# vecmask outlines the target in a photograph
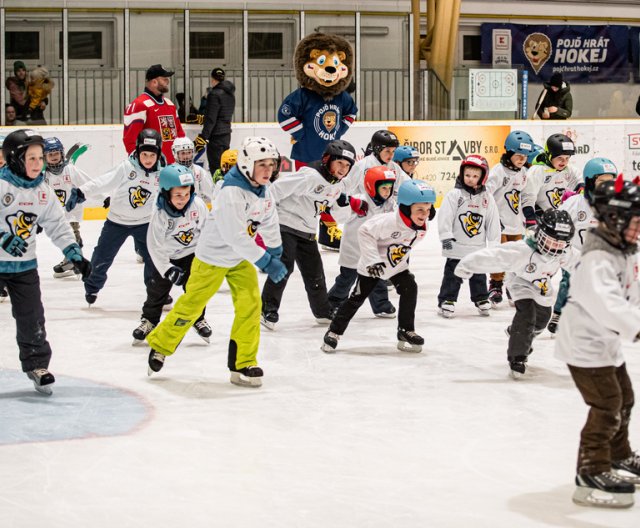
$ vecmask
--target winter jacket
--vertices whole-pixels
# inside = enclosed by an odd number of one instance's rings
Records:
[[[548,83],[544,83],[544,88],[540,96],[536,105],[536,114],[542,119],[544,109],[550,107],[554,106],[558,108],[557,112],[551,113],[549,119],[556,120],[563,120],[571,117],[573,108],[573,102],[569,83],[563,82],[562,87],[556,92],[553,91]]]
[[[208,90],[206,103],[204,123],[201,135],[206,139],[216,136],[226,135],[231,133],[231,121],[235,107],[235,88],[234,84],[226,80],[213,87]]]

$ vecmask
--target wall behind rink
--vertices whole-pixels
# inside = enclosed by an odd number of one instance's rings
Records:
[[[491,167],[497,163],[503,150],[504,139],[511,130],[526,130],[540,145],[544,145],[545,139],[553,133],[565,133],[575,141],[577,153],[571,161],[580,169],[592,157],[607,157],[629,178],[640,175],[640,120],[576,120],[549,122],[534,120],[527,121],[377,122],[356,122],[343,138],[353,144],[361,156],[371,136],[377,130],[387,127],[397,135],[401,144],[413,145],[419,152],[421,161],[417,170],[418,177],[427,181],[436,189],[439,200],[453,185],[462,159],[468,154],[480,154],[486,157]],[[122,126],[118,125],[56,127],[50,126],[35,127],[44,137],[57,136],[67,148],[77,142],[88,143],[91,149],[78,160],[78,166],[94,178],[121,162],[126,155],[122,142]],[[284,133],[277,124],[257,123],[253,124],[234,124],[231,148],[238,148],[246,136],[265,136],[272,140],[283,155],[289,157],[291,149],[290,136]],[[102,198],[88,199],[85,218],[104,218],[104,210],[92,208],[102,203]],[[188,136],[194,138],[201,130],[200,126],[185,125]],[[13,129],[0,126],[0,134],[6,135]],[[291,168],[285,161],[283,165],[283,174]]]

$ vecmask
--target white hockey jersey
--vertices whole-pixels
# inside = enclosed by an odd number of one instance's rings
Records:
[[[381,278],[386,279],[408,269],[410,250],[425,238],[427,231],[428,223],[425,223],[425,229],[415,230],[406,223],[398,211],[394,211],[375,216],[363,223],[358,232],[358,237],[361,253],[357,268],[359,274],[368,276],[367,267],[381,262],[385,264]]]
[[[529,240],[520,240],[505,243],[498,246],[479,250],[464,257],[456,267],[455,274],[463,278],[468,278],[475,273],[499,273],[501,269],[506,271],[505,284],[514,300],[527,299],[532,299],[540,305],[550,307],[554,304],[556,293],[552,284],[551,279],[561,267],[568,268],[577,261],[579,255],[578,251],[570,247],[568,251],[559,256],[543,255],[529,245]]]
[[[583,194],[576,194],[564,201],[560,207],[561,210],[566,210],[569,214],[575,227],[575,234],[570,244],[578,250],[582,249],[586,233],[589,228],[597,226],[598,222],[595,218],[591,208]]]
[[[85,196],[107,194],[111,197],[109,211],[106,217],[115,223],[125,225],[141,225],[149,222],[156,201],[159,188],[159,171],[147,173],[138,166],[137,162],[127,159],[110,171],[82,185],[80,189]]]
[[[63,207],[66,205],[67,198],[70,194],[72,187],[80,187],[89,181],[88,175],[74,165],[70,164],[66,164],[61,173],[57,174],[47,171],[45,173],[45,180],[52,189]],[[79,222],[82,220],[83,210],[82,204],[78,204],[71,212],[65,212],[65,216],[69,222]]]
[[[213,208],[209,214],[196,249],[196,257],[206,263],[216,266],[228,268],[234,267],[244,260],[254,263],[264,256],[265,250],[256,244],[255,237],[259,230],[266,247],[278,247],[282,245],[276,207],[267,187],[253,190],[245,177],[244,178],[234,166],[225,178],[225,182],[217,197]]]
[[[55,246],[63,251],[67,246],[77,243],[58,199],[50,186],[46,184],[43,177],[32,187],[24,187],[13,184],[12,179],[18,178],[6,167],[0,170],[0,232],[8,232],[21,238],[28,243],[25,254],[20,257],[14,257],[0,247],[0,273],[16,273],[37,268],[36,251],[36,229],[39,224]]]
[[[366,171],[370,168],[378,166],[384,166],[393,171],[397,180],[394,185],[394,197],[397,196],[398,189],[403,182],[410,178],[395,162],[391,161],[385,165],[380,162],[374,154],[370,154],[355,163],[347,176],[342,181],[344,185],[344,192],[347,196],[366,194],[364,186],[364,178]]]
[[[502,163],[498,163],[491,169],[486,186],[487,191],[492,194],[497,205],[503,234],[510,235],[524,235],[524,219],[521,207],[521,194],[525,187],[527,179],[527,169],[523,168],[519,171],[515,171],[505,167]]]
[[[640,297],[637,255],[627,255],[614,248],[591,231],[586,234],[581,260],[571,275],[571,289],[568,301],[563,310],[555,345],[555,357],[568,364],[582,368],[617,367],[623,364],[624,360],[621,345],[622,339],[633,342],[640,331]]]
[[[209,212],[205,203],[199,196],[195,196],[192,202],[182,215],[176,217],[168,214],[164,208],[155,207],[152,215],[147,233],[147,248],[154,264],[159,273],[163,276],[172,265],[170,260],[182,258],[194,252],[202,230]]]
[[[543,211],[550,209],[558,209],[561,204],[562,195],[566,189],[575,190],[577,186],[583,182],[580,172],[574,167],[570,165],[561,171],[557,171],[553,168],[546,165],[535,165],[527,170],[527,179],[526,184],[521,196],[522,202],[522,207],[532,207],[535,209],[536,204]]]
[[[284,174],[269,186],[269,191],[276,204],[280,224],[314,236],[318,228],[318,217],[325,209],[330,208],[344,191],[343,186],[338,182],[331,184],[314,168],[304,165],[299,171],[289,174]]]
[[[497,206],[492,195],[486,190],[480,193],[473,195],[464,189],[456,187],[445,195],[437,214],[438,226],[440,240],[455,239],[452,243],[452,250],[442,250],[443,257],[459,259],[476,250],[489,246],[494,246],[500,244],[500,220]]]
[[[370,219],[375,216],[393,211],[395,206],[395,200],[391,197],[378,206],[368,194],[355,196],[368,204],[367,216],[361,217],[353,212],[345,224],[343,230],[340,246],[339,260],[338,261],[339,265],[352,269],[357,269],[359,258],[360,260],[360,249],[358,237],[358,232],[361,225]]]
[[[196,164],[192,164],[189,170],[193,173],[195,182],[195,190],[198,196],[208,205],[212,204],[214,196],[214,185],[210,172]]]

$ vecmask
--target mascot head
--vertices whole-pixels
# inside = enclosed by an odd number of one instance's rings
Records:
[[[319,33],[314,33],[302,39],[296,47],[294,58],[294,66],[297,80],[301,86],[319,94],[325,99],[329,99],[345,91],[351,81],[354,61],[353,50],[348,41],[338,36]]]

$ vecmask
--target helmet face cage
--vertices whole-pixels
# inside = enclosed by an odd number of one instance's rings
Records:
[[[3,143],[2,149],[5,161],[11,171],[18,176],[22,177],[26,177],[26,169],[24,157],[29,146],[34,145],[40,145],[44,149],[44,141],[42,137],[34,131],[30,129],[19,129],[7,135]]]
[[[175,162],[179,164],[188,168],[192,166],[194,157],[195,147],[193,142],[188,138],[184,137],[182,138],[176,138],[172,146],[172,152],[175,158]],[[184,155],[180,156],[181,153],[187,153],[186,158]],[[188,154],[190,151],[190,155]]]
[[[60,140],[56,137],[44,138],[44,151],[46,166],[46,170],[56,175],[60,175],[66,165],[64,148]],[[56,153],[56,151],[60,153],[59,161],[53,163],[49,161],[48,154]]]
[[[244,140],[242,147],[238,150],[237,164],[238,170],[248,179],[253,181],[253,174],[255,162],[266,159],[271,159],[276,160],[276,166],[280,156],[278,151],[274,144],[266,138],[262,137],[249,137]]]
[[[545,255],[556,256],[562,254],[570,246],[570,242],[576,231],[570,216],[567,211],[553,210],[548,210],[541,216],[536,232],[536,244],[539,252]]]
[[[506,152],[528,156],[533,152],[534,146],[534,141],[528,133],[521,131],[513,131],[506,138],[504,147]]]
[[[536,244],[539,252],[545,255],[556,256],[562,254],[566,250],[569,245],[569,242],[557,239],[549,235],[541,229],[536,230]]]
[[[381,130],[374,133],[370,143],[372,150],[373,154],[379,155],[382,150],[389,147],[394,148],[399,147],[399,141],[396,135],[391,132],[387,130]]]

